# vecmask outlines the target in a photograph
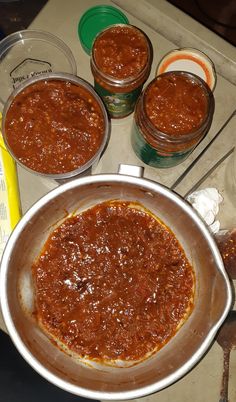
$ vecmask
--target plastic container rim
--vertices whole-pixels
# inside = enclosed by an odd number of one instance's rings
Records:
[[[42,30],[21,30],[11,34],[4,38],[0,42],[0,61],[8,50],[12,47],[18,42],[25,40],[39,40],[47,42],[54,45],[58,49],[63,52],[70,64],[71,68],[71,73],[76,75],[77,69],[76,62],[72,52],[65,42],[53,34],[49,32]]]

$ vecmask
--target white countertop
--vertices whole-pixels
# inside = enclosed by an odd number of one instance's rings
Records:
[[[214,93],[215,99],[215,112],[211,128],[206,137],[185,162],[171,169],[156,169],[145,165],[135,156],[130,143],[130,132],[133,114],[124,119],[112,121],[112,129],[109,144],[102,158],[93,173],[104,173],[117,172],[119,163],[133,164],[145,167],[144,176],[166,185],[170,187],[176,179],[196,157],[211,139],[236,107],[236,92],[233,84],[235,77],[236,54],[234,48],[216,35],[206,29],[165,1],[144,0],[137,2],[133,0],[116,0],[112,1],[102,1],[102,4],[111,4],[121,8],[132,24],[136,25],[146,32],[152,42],[154,53],[153,65],[149,80],[154,77],[157,64],[166,52],[177,47],[176,43],[184,47],[189,46],[197,47],[204,44],[204,50],[212,59],[216,66],[217,76],[217,85]],[[71,49],[76,60],[77,66],[77,74],[88,81],[93,83],[88,56],[81,47],[77,33],[77,28],[80,17],[91,6],[101,4],[100,1],[90,0],[50,0],[33,22],[30,28],[41,29],[50,32],[62,39]],[[219,396],[223,366],[223,353],[218,344],[214,343],[206,355],[194,369],[182,379],[167,389],[148,397],[142,398],[147,402],[151,401],[162,402],[215,402],[219,400]],[[236,116],[230,123],[187,177],[175,190],[183,196],[201,176],[226,152],[236,143],[234,134],[236,126]],[[57,185],[55,182],[44,180],[18,167],[20,191],[23,213],[39,198]],[[220,207],[219,217],[222,228],[229,228],[236,224],[236,203],[229,199],[224,187],[225,179],[225,170],[228,159],[201,185],[202,188],[212,186],[217,188],[223,196],[224,200]],[[236,352],[232,352],[231,361],[231,370],[229,390],[230,400],[236,401]],[[173,42],[174,33],[178,41]]]

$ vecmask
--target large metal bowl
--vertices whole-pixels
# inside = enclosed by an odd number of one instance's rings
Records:
[[[161,185],[146,179],[124,174],[105,174],[80,178],[57,187],[34,204],[23,217],[14,230],[6,246],[1,263],[1,305],[6,327],[14,343],[21,354],[34,369],[49,381],[65,390],[78,395],[99,400],[118,400],[136,398],[161,390],[181,378],[200,360],[211,344],[219,328],[226,317],[231,305],[231,289],[218,248],[208,229],[189,204],[178,195]],[[159,351],[153,356],[145,361],[132,367],[124,368],[105,367],[93,368],[74,360],[55,346],[42,331],[32,317],[34,298],[31,274],[31,264],[40,251],[49,234],[65,217],[65,212],[81,211],[101,201],[118,198],[124,200],[132,200],[139,201],[164,221],[172,230],[178,238],[195,270],[196,276],[196,294],[193,312],[186,322],[172,339]]]

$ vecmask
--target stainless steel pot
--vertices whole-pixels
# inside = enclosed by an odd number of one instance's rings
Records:
[[[221,257],[215,242],[208,229],[189,204],[178,195],[161,185],[147,179],[132,176],[133,173],[141,175],[140,168],[136,172],[133,167],[120,166],[120,174],[104,174],[80,178],[63,184],[46,195],[33,205],[23,217],[14,230],[6,246],[1,263],[0,291],[3,316],[9,333],[18,350],[29,364],[39,373],[49,381],[67,391],[79,395],[100,400],[120,400],[140,397],[160,390],[175,382],[188,372],[198,362],[209,347],[222,323],[226,317],[231,305],[231,292],[230,283],[226,274]],[[187,321],[170,341],[152,357],[134,367],[122,368],[107,367],[99,368],[89,367],[67,355],[56,347],[40,329],[31,314],[33,309],[34,301],[31,273],[31,264],[40,251],[50,232],[65,219],[65,212],[81,211],[95,204],[110,199],[136,200],[140,202],[164,221],[173,231],[179,240],[196,272],[196,294],[193,312]]]

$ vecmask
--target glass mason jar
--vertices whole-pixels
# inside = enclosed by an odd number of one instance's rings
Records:
[[[91,70],[94,77],[94,85],[96,92],[102,97],[111,118],[122,118],[132,113],[134,109],[136,102],[142,90],[143,85],[150,73],[152,58],[152,49],[151,44],[146,34],[137,27],[127,24],[115,24],[105,29],[98,34],[93,44],[91,58]]]
[[[179,71],[175,71],[162,74],[154,78],[145,89],[141,95],[136,105],[132,130],[131,137],[132,146],[136,154],[142,161],[148,165],[159,168],[163,168],[172,167],[184,161],[206,134],[210,127],[214,110],[214,98],[212,92],[206,83],[199,77],[191,73]]]

